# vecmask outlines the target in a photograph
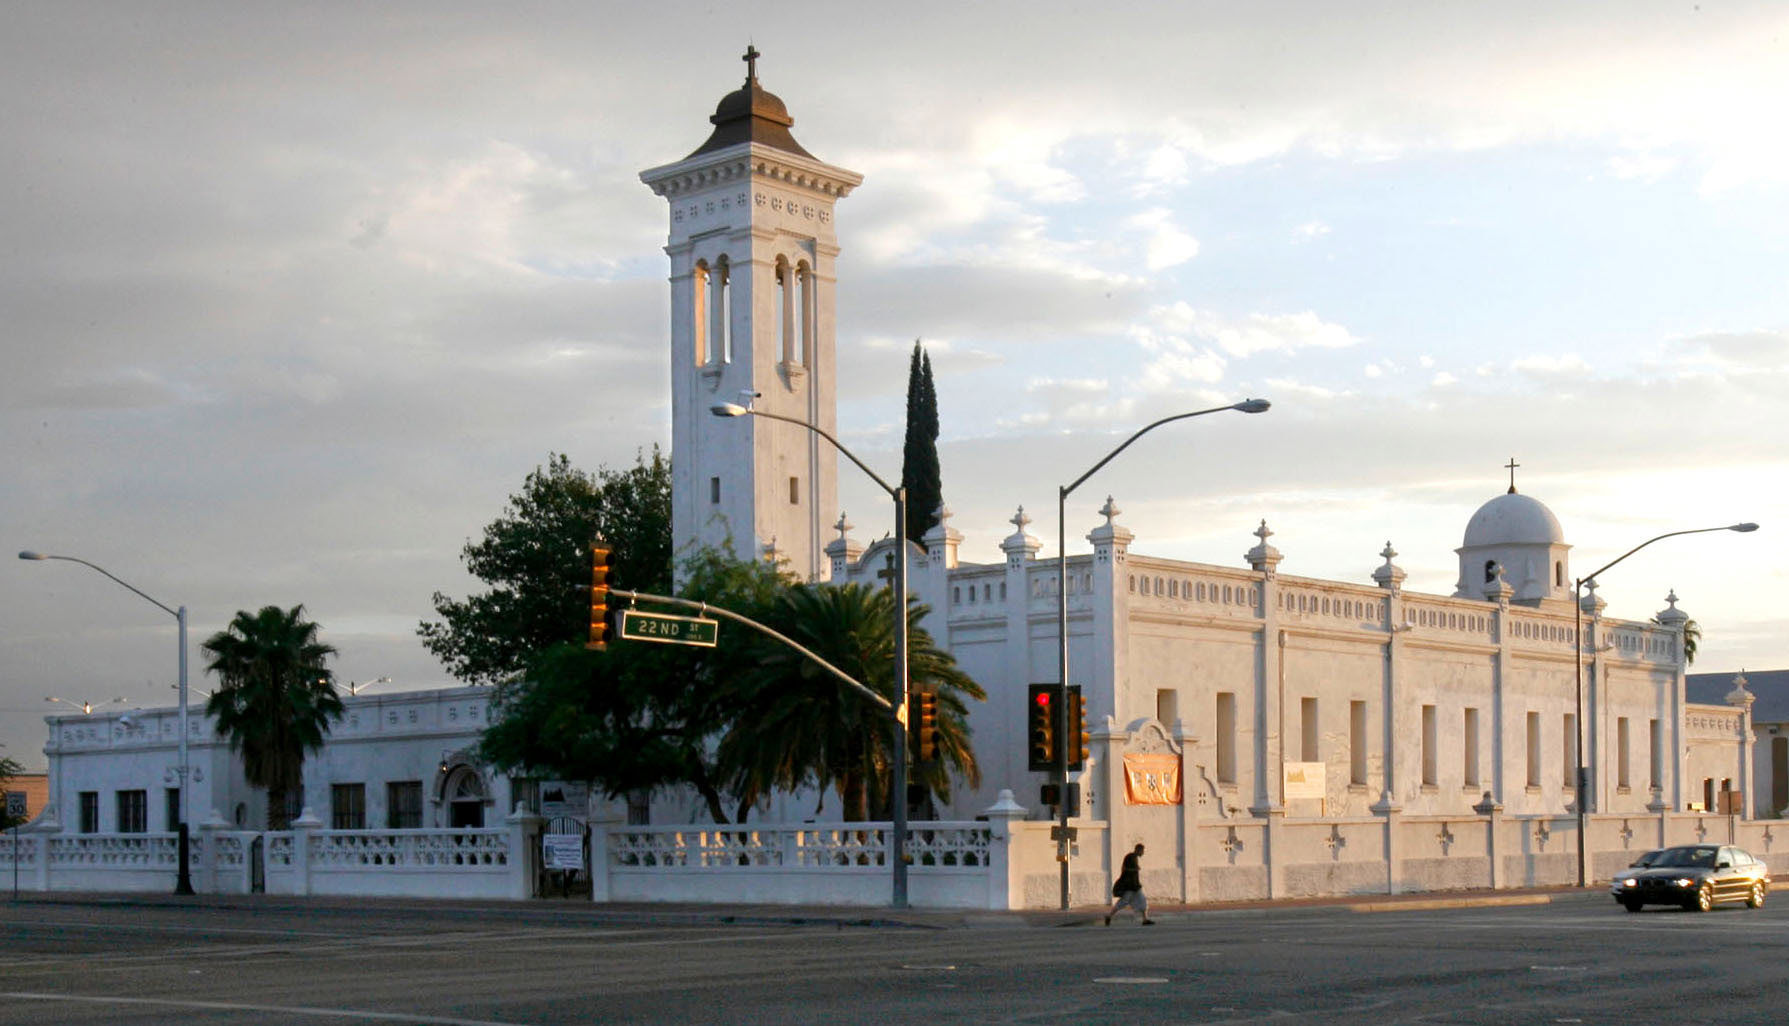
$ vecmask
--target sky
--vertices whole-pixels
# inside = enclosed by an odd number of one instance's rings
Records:
[[[1603,577],[1609,615],[1648,618],[1672,589],[1705,632],[1696,671],[1789,667],[1789,133],[1789,10],[1779,3],[1007,3],[908,3],[865,10],[804,3],[76,3],[0,7],[0,542],[94,562],[169,606],[189,606],[195,702],[207,687],[197,646],[241,609],[302,603],[336,649],[336,676],[398,690],[453,683],[415,637],[434,595],[477,591],[459,555],[550,452],[593,470],[669,444],[667,208],[636,177],[699,146],[716,102],[742,82],[747,41],[808,151],[865,179],[838,207],[839,433],[886,478],[899,474],[906,359],[921,338],[935,366],[945,495],[968,562],[995,562],[1019,504],[1053,552],[1055,491],[1153,418],[1259,395],[1274,402],[1268,415],[1209,417],[1156,431],[1080,488],[1068,508],[1073,553],[1112,494],[1141,554],[1237,566],[1265,518],[1287,574],[1366,583],[1389,539],[1414,591],[1451,594],[1465,521],[1509,482],[1549,504],[1583,573],[1657,533],[1752,520],[1760,532],[1671,538]],[[49,696],[119,709],[173,702],[175,619],[78,564],[10,560],[0,568],[0,753],[41,768]],[[841,504],[869,541],[887,499],[841,467]]]

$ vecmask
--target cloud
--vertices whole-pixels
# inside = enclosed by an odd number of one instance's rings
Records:
[[[1125,223],[1127,227],[1144,235],[1145,264],[1149,271],[1158,271],[1182,264],[1194,258],[1199,252],[1199,242],[1175,224],[1171,210],[1158,206],[1132,216]]]
[[[1235,317],[1195,308],[1183,301],[1150,311],[1152,319],[1169,331],[1191,334],[1214,343],[1231,357],[1246,357],[1264,352],[1290,352],[1308,348],[1344,348],[1358,344],[1360,340],[1342,326],[1326,322],[1310,311],[1287,314],[1258,313]]]
[[[1672,340],[1672,346],[1691,350],[1728,367],[1745,370],[1766,370],[1779,372],[1789,366],[1789,331],[1760,331],[1743,332],[1712,332]]]
[[[1320,221],[1312,220],[1296,226],[1293,230],[1293,237],[1295,242],[1310,242],[1329,234],[1331,230],[1330,226]]]
[[[1535,355],[1512,360],[1509,367],[1515,372],[1539,379],[1581,378],[1590,374],[1593,370],[1587,362],[1575,354]]]

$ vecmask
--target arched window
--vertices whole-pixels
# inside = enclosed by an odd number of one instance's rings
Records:
[[[1564,583],[1563,561],[1556,561],[1555,566],[1555,587],[1563,587]]]
[[[729,263],[724,255],[717,259],[715,268],[711,276],[712,284],[711,294],[712,298],[711,327],[712,362],[729,363],[733,357],[730,324],[730,308],[731,292],[729,282]]]
[[[1485,583],[1492,583],[1496,577],[1497,564],[1495,560],[1486,560],[1484,568],[1484,577]]]
[[[796,325],[794,329],[795,361],[804,366],[811,366],[814,338],[814,324],[817,302],[814,276],[811,268],[805,261],[797,266],[797,275],[800,285],[800,293]]]
[[[793,278],[793,272],[787,260],[779,255],[775,264],[776,302],[776,337],[780,343],[781,361],[786,364],[793,362],[795,349],[794,330],[796,319],[795,303],[797,290]]]
[[[709,303],[710,271],[705,261],[697,261],[692,274],[693,302],[693,336],[694,362],[696,366],[705,366],[709,361],[708,339],[709,335]]]

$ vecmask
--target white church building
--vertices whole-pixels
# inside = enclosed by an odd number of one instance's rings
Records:
[[[1028,770],[1025,706],[1029,685],[1058,680],[1057,599],[1067,590],[1071,682],[1083,690],[1093,740],[1067,857],[1075,903],[1102,903],[1117,860],[1138,841],[1149,845],[1145,887],[1158,902],[1574,883],[1581,850],[1591,878],[1603,880],[1648,847],[1716,836],[1789,871],[1789,839],[1755,808],[1750,694],[1740,687],[1717,703],[1687,702],[1681,612],[1670,595],[1653,623],[1608,618],[1593,591],[1574,611],[1569,544],[1558,518],[1511,479],[1508,490],[1463,515],[1458,581],[1451,595],[1410,593],[1389,541],[1377,569],[1358,582],[1290,576],[1265,519],[1248,540],[1239,524],[1236,563],[1198,563],[1147,556],[1109,497],[1061,576],[1018,508],[1000,552],[969,560],[949,519],[907,546],[911,594],[930,608],[927,630],[988,693],[969,719],[984,786],[958,788],[941,822],[914,825],[913,903],[1002,908],[1054,906],[1060,865],[1038,773]],[[838,508],[836,452],[812,431],[759,417],[716,418],[709,409],[751,393],[754,408],[835,431],[837,350],[834,302],[840,250],[834,211],[862,177],[817,159],[794,140],[787,106],[761,87],[751,59],[746,84],[720,101],[707,140],[681,160],[642,172],[641,180],[668,202],[674,545],[717,544],[781,559],[801,578],[881,585],[896,542],[859,543]],[[531,894],[539,809],[534,786],[495,776],[469,755],[487,711],[480,688],[348,700],[350,716],[306,769],[306,818],[292,836],[264,838],[283,853],[288,890],[377,886],[343,868],[365,853],[395,851],[410,836],[471,837],[514,869],[491,891]],[[588,859],[595,899],[886,902],[887,824],[803,824],[796,801],[772,806],[793,821],[718,828],[680,796],[662,796],[648,809],[593,808]],[[124,790],[165,794],[173,745],[165,714],[144,734],[109,716],[51,718],[51,802],[39,838],[123,837]],[[257,801],[203,718],[195,718],[194,819],[252,846]],[[404,887],[455,894],[445,871]],[[1580,744],[1588,772],[1584,809],[1575,796]],[[46,888],[60,886],[47,848],[40,851]],[[246,887],[241,867],[210,877]],[[131,819],[138,832],[167,824]]]

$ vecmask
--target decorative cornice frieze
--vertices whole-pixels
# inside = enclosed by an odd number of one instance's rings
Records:
[[[748,143],[640,172],[640,179],[658,195],[670,197],[706,189],[712,186],[752,178],[766,178],[835,199],[848,195],[862,180],[862,175],[760,144]]]

